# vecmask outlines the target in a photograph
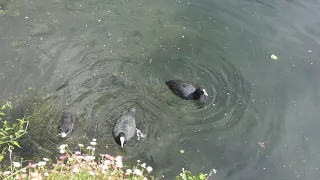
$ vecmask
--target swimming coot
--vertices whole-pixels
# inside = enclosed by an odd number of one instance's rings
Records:
[[[125,143],[127,143],[134,135],[136,130],[136,126],[135,119],[136,109],[134,108],[129,108],[129,109],[122,113],[115,124],[113,130],[113,136],[116,142],[123,147]]]
[[[63,112],[62,115],[62,117],[59,123],[58,128],[58,135],[59,135],[64,138],[65,137],[71,133],[73,132],[74,125],[75,121],[73,116],[72,113],[68,112]]]
[[[201,95],[203,95],[208,96],[207,92],[203,89],[199,88],[195,88],[193,85],[189,84],[186,83],[181,80],[170,80],[165,82],[167,86],[171,89],[171,91],[181,98],[188,100],[196,100],[200,99]]]

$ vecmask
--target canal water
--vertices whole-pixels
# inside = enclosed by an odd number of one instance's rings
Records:
[[[30,159],[57,153],[56,147],[63,143],[67,143],[72,147],[76,147],[78,143],[88,143],[93,138],[97,139],[99,153],[121,154],[129,164],[139,159],[153,166],[157,177],[165,179],[172,179],[181,172],[181,167],[190,170],[194,173],[209,173],[211,169],[216,169],[218,173],[210,179],[221,180],[319,179],[320,151],[319,135],[320,80],[319,50],[320,44],[320,3],[315,0],[283,0],[277,1],[255,0],[225,1],[209,0],[70,0],[1,0],[0,7],[0,92],[2,101],[12,97],[23,100],[30,90],[49,93],[53,98],[47,98],[47,102],[53,104],[58,111],[66,110],[74,113],[77,118],[75,129],[72,135],[64,141],[58,141],[55,135],[59,117],[56,115],[44,118],[39,127],[30,127],[29,143],[25,144],[24,155]],[[114,122],[123,111],[132,106],[137,108],[137,126],[146,137],[134,138],[123,151],[114,141],[111,134]],[[165,85],[166,80],[178,78],[193,84],[197,84],[206,89],[209,95],[197,101],[188,101],[182,100],[172,94]]]

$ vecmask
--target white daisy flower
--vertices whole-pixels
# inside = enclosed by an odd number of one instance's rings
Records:
[[[131,169],[127,169],[126,171],[126,175],[127,173],[128,175],[132,173],[132,170]]]
[[[135,169],[134,172],[134,174],[139,175],[137,176],[142,176],[142,172],[138,169]]]
[[[79,170],[76,165],[73,169],[73,172],[78,173],[79,171]]]
[[[41,167],[46,165],[46,162],[44,161],[42,161],[37,164],[40,168]]]
[[[150,166],[149,165],[146,169],[148,172],[149,173],[154,169]]]
[[[142,166],[140,167],[146,168],[146,163],[144,163],[140,165]]]
[[[2,173],[4,174],[2,175],[6,176],[12,173],[10,172],[12,171],[6,171]]]
[[[103,170],[107,170],[108,169],[108,165],[102,165],[101,167]]]
[[[118,162],[117,160],[116,165],[117,168],[122,168],[123,167],[123,163],[122,162]]]
[[[122,160],[122,156],[118,156],[114,159],[118,162],[121,162]]]
[[[13,164],[12,162],[13,166],[17,168],[21,167],[21,164],[18,162],[13,162]]]
[[[106,165],[110,165],[112,162],[109,160],[105,160],[104,163]]]
[[[69,145],[65,144],[61,144],[63,145],[60,145],[59,149],[62,150],[63,150]]]

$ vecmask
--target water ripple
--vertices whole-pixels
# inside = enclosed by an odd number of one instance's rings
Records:
[[[155,119],[161,119],[161,115],[158,114],[159,108],[154,97],[145,95],[140,89],[140,84],[135,82],[132,78],[129,70],[136,63],[129,58],[123,57],[116,57],[112,58],[103,51],[99,51],[87,53],[79,62],[80,67],[69,77],[67,86],[58,87],[59,91],[65,91],[67,96],[67,104],[69,104],[73,111],[83,112],[83,118],[80,123],[81,128],[72,135],[75,137],[80,137],[84,136],[88,139],[97,138],[99,146],[98,151],[105,154],[105,146],[108,146],[110,152],[121,151],[120,147],[116,144],[112,136],[112,128],[119,115],[128,108],[134,106],[137,110],[136,120],[137,126],[145,136],[139,140],[135,136],[127,145],[125,151],[127,151],[126,157],[134,157],[146,151],[150,144],[154,139],[154,135],[158,125]]]
[[[183,123],[183,130],[201,129],[212,128],[214,123],[214,126],[229,127],[236,125],[237,119],[230,121],[230,117],[235,117],[240,119],[244,112],[250,97],[250,87],[244,80],[240,72],[236,70],[234,66],[225,59],[221,58],[214,59],[211,64],[206,64],[200,59],[194,59],[188,56],[174,55],[166,62],[168,63],[158,64],[156,60],[154,66],[151,62],[145,64],[144,72],[147,77],[144,87],[150,89],[151,85],[153,85],[153,89],[158,90],[158,96],[163,96],[164,101],[166,101],[167,108],[164,108],[163,111],[169,111],[172,117],[176,115],[176,119],[182,119]],[[175,78],[182,79],[188,82],[199,85],[207,90],[209,96],[207,97],[203,96],[199,101],[189,101],[181,100],[173,95],[164,84],[166,80]],[[156,69],[161,69],[164,76],[159,76],[153,74],[158,71],[160,71]],[[219,125],[215,122],[220,122]]]

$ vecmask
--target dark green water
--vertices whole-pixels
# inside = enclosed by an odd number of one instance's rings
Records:
[[[319,134],[320,80],[319,52],[320,36],[319,27],[320,7],[319,2],[314,0],[286,0],[274,1],[258,0],[224,1],[202,0],[179,1],[169,0],[84,0],[80,1],[44,0],[2,0],[0,14],[0,94],[2,99],[12,96],[21,96],[31,86],[37,91],[45,91],[57,96],[48,100],[59,109],[67,109],[79,116],[75,130],[71,137],[64,142],[58,142],[55,136],[58,119],[53,117],[44,120],[40,130],[36,128],[31,129],[32,147],[27,147],[31,152],[24,152],[32,157],[55,154],[57,145],[65,142],[74,146],[94,138],[98,138],[99,152],[107,152],[111,154],[122,153],[127,160],[143,159],[154,167],[157,177],[164,175],[165,179],[171,179],[180,172],[182,167],[198,172],[207,172],[214,167],[219,172],[214,176],[215,180],[319,179],[320,151]],[[141,140],[134,139],[123,153],[112,138],[111,131],[115,117],[131,105],[138,109],[137,126],[147,136]],[[202,98],[200,102],[191,102],[178,99],[164,86],[164,81],[173,78],[180,78],[192,83],[197,83],[203,86],[210,95],[206,98]],[[271,54],[277,55],[278,60],[270,59]],[[259,146],[258,142],[264,142],[265,148]],[[55,91],[63,83],[68,84]],[[37,153],[30,149],[38,149]],[[180,150],[186,151],[181,155]]]

